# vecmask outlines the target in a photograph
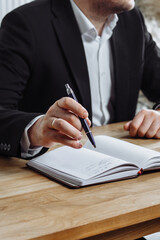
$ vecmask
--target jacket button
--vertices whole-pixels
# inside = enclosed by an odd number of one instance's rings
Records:
[[[0,144],[0,149],[3,150],[3,143]]]
[[[7,149],[7,144],[5,142],[4,147],[5,152]]]
[[[8,143],[7,150],[8,151],[10,151],[11,147],[10,143],[9,145]]]

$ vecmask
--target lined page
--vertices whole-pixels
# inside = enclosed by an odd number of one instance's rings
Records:
[[[112,137],[101,135],[95,137],[96,146],[95,150],[88,140],[84,146],[85,148],[92,149],[92,151],[95,151],[110,155],[111,156],[113,156],[135,164],[136,165],[140,168],[144,168],[148,165],[147,162],[150,159],[155,158],[159,158],[159,163],[160,161],[160,153],[140,146],[118,139]]]
[[[68,147],[65,146],[54,150],[44,154],[30,161],[29,161],[28,165],[34,166],[34,162],[39,163],[37,164],[43,166],[45,165],[53,169],[55,169],[61,172],[64,172],[73,176],[84,179],[88,179],[92,177],[114,168],[118,167],[120,165],[126,165],[126,162],[122,160],[114,158],[115,157],[108,156],[101,153],[95,152],[85,148],[79,149],[75,149]],[[130,163],[129,166],[131,165]]]

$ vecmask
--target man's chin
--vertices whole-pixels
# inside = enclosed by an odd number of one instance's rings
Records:
[[[128,10],[128,11],[132,10],[135,6],[135,1],[131,0],[128,4],[128,7],[125,8],[127,8],[126,11]]]
[[[124,4],[124,5],[118,7],[118,6],[113,9],[114,11],[114,13],[120,13],[132,10],[135,6],[135,5],[134,1],[133,4],[127,4],[129,5]]]

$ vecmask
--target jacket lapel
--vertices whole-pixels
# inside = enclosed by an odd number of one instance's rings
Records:
[[[113,57],[114,72],[114,76],[115,96],[115,121],[123,121],[127,119],[129,108],[129,84],[130,64],[129,59],[130,51],[128,48],[128,42],[124,24],[123,25],[123,20],[122,22],[120,18],[119,20],[113,34],[111,41],[111,45]]]
[[[52,8],[53,16],[52,23],[58,39],[69,67],[73,76],[74,83],[73,87],[76,93],[78,99],[82,104],[89,112],[90,120],[92,116],[91,107],[91,98],[88,73],[86,59],[80,32],[75,18],[72,9],[71,5],[69,0],[52,0]],[[128,48],[127,31],[125,31],[125,23],[120,15],[119,20],[111,38],[111,45],[112,49],[114,70],[115,98],[115,121],[121,121],[126,120],[128,116],[129,106],[129,84],[130,64],[129,59],[130,51]]]
[[[61,47],[63,51],[65,57],[74,79],[74,83],[73,87],[76,93],[78,99],[85,108],[89,111],[90,117],[91,119],[91,98],[88,73],[86,59],[80,32],[69,0],[52,0],[52,8],[53,16],[52,23]]]

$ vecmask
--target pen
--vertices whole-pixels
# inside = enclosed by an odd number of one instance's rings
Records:
[[[94,147],[96,148],[96,145],[91,131],[87,123],[86,119],[80,118],[79,116],[80,121],[85,132],[88,138]],[[67,93],[69,97],[73,98],[74,100],[78,102],[78,101],[72,89],[73,88],[70,88],[69,84],[65,84],[66,90]]]

